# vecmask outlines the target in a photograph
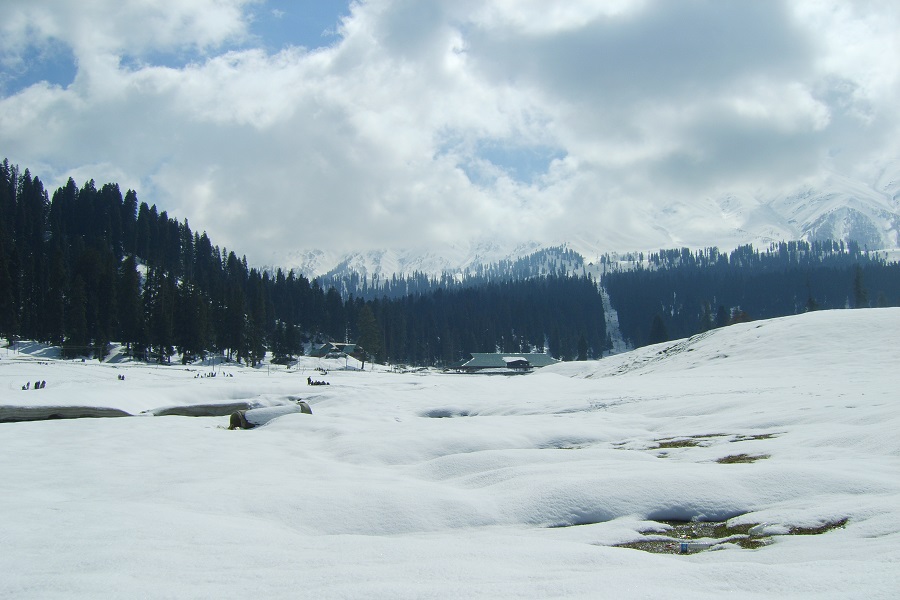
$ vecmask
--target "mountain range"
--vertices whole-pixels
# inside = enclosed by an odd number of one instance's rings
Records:
[[[900,162],[899,158],[883,162],[865,178],[847,176],[836,172],[781,192],[728,193],[689,202],[675,201],[646,216],[651,229],[658,234],[656,238],[631,248],[612,247],[609,239],[617,239],[612,222],[610,231],[573,231],[570,238],[545,242],[533,240],[507,245],[492,237],[471,238],[437,249],[406,248],[402,247],[363,250],[342,254],[322,249],[300,250],[286,257],[283,266],[294,269],[308,277],[334,278],[354,274],[370,279],[389,278],[393,275],[460,273],[507,261],[511,261],[552,248],[564,248],[580,254],[585,263],[598,262],[601,256],[678,247],[701,248],[714,246],[726,250],[745,244],[764,247],[773,242],[793,240],[853,240],[869,250],[900,248]]]

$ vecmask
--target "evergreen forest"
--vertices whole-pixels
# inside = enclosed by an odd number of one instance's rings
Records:
[[[711,248],[693,252],[686,248],[653,253],[626,269],[612,269],[601,279],[617,312],[622,336],[634,347],[685,337],[738,322],[792,315],[813,310],[900,306],[900,263],[888,261],[884,255],[864,250],[858,244],[821,240],[811,242],[795,241],[772,244],[763,252],[746,245],[727,253]]]
[[[596,282],[586,275],[547,273],[538,276],[497,279],[482,271],[458,280],[419,277],[394,279],[380,287],[356,288],[345,282],[325,286],[292,271],[266,270],[248,266],[246,258],[214,244],[206,233],[193,232],[187,220],[181,222],[112,183],[98,187],[92,179],[79,187],[73,179],[50,194],[38,177],[5,161],[0,165],[0,336],[11,340],[28,339],[61,346],[65,357],[107,357],[111,342],[123,343],[133,357],[166,364],[177,354],[186,363],[212,354],[256,366],[269,351],[277,363],[288,363],[312,344],[329,340],[358,342],[374,361],[423,365],[448,365],[468,357],[469,352],[547,351],[562,359],[599,357],[607,343],[601,297]]]
[[[274,362],[287,364],[312,346],[325,341],[356,342],[378,363],[449,366],[467,358],[470,352],[546,352],[566,361],[599,358],[613,346],[602,295],[617,312],[621,337],[633,347],[680,338],[742,321],[790,315],[811,310],[900,305],[900,265],[849,241],[780,242],[760,252],[748,244],[725,254],[716,248],[665,250],[621,262],[605,257],[587,265],[580,255],[564,247],[544,249],[529,256],[457,273],[368,279],[355,274],[331,274],[311,280],[291,270],[254,268],[232,249],[220,248],[206,235],[139,199],[132,189],[123,194],[118,185],[69,182],[50,193],[37,176],[4,160],[0,165],[0,338],[33,340],[62,347],[64,357],[106,358],[114,341],[137,359],[169,364],[176,356],[184,363],[213,356],[257,366],[270,351]]]

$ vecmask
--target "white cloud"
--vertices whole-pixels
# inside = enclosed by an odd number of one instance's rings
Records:
[[[3,50],[12,53],[29,44],[40,44],[49,39],[60,39],[72,46],[80,57],[106,53],[138,55],[182,48],[212,49],[231,39],[239,39],[246,35],[246,25],[242,8],[258,0],[169,0],[117,2],[106,0],[85,0],[75,3],[64,0],[41,0],[6,7],[3,23],[0,27],[4,35]]]
[[[453,242],[473,236],[558,241],[588,230],[627,246],[662,243],[666,238],[645,217],[667,203],[705,198],[715,191],[784,184],[838,165],[847,171],[897,151],[896,102],[900,85],[896,34],[900,18],[893,3],[653,1],[567,4],[550,8],[543,2],[459,2],[374,0],[352,4],[334,45],[311,52],[295,46],[268,53],[247,33],[257,1],[146,2],[37,0],[10,9],[0,28],[3,65],[26,59],[28,50],[61,43],[72,51],[79,69],[72,85],[35,84],[0,99],[0,135],[7,156],[55,185],[94,166],[91,177],[137,188],[140,198],[209,232],[214,242],[247,254],[253,263],[270,263],[299,248],[356,249],[377,246],[408,247]],[[531,161],[513,168],[499,159]]]

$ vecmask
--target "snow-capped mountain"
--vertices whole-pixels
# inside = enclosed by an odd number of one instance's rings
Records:
[[[653,250],[681,247],[699,248],[715,246],[725,250],[749,243],[763,248],[772,242],[791,240],[852,240],[869,249],[894,249],[900,247],[900,158],[884,162],[867,180],[845,176],[835,172],[783,191],[736,192],[690,201],[675,201],[646,216],[647,230],[653,232],[653,239],[640,241],[630,248],[619,247],[617,224],[610,221],[608,231],[573,231],[568,238],[541,242],[531,240],[507,247],[495,239],[472,239],[442,248],[394,248],[359,251],[342,255],[321,250],[298,252],[287,258],[288,266],[310,277],[331,277],[354,273],[370,279],[417,273],[436,275],[448,272],[461,272],[520,258],[551,248],[566,248],[580,254],[588,264],[606,253]]]
[[[439,274],[446,272],[459,272],[508,260],[513,260],[533,253],[546,247],[538,242],[525,242],[509,249],[493,240],[462,242],[439,250],[433,249],[397,248],[351,252],[343,255],[317,250],[296,253],[289,258],[290,266],[305,275],[313,277],[322,276],[327,278],[352,273],[371,279],[376,277],[383,278],[393,275],[410,275],[414,273]]]
[[[817,189],[809,188],[798,190],[795,194],[771,200],[772,210],[788,219],[788,223],[797,229],[801,237],[807,239],[852,239],[872,249],[897,247],[900,227],[900,161],[896,161],[891,169],[884,169],[875,184],[869,185],[835,174],[830,174],[824,185]]]

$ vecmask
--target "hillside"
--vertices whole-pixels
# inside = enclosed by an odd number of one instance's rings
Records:
[[[341,370],[345,362],[303,358],[296,368],[194,365],[150,367],[132,362],[61,361],[46,351],[5,351],[0,358],[2,405],[74,404],[118,408],[134,413],[167,407],[230,402],[273,405],[304,397],[314,413],[287,415],[253,431],[227,431],[228,417],[145,416],[0,424],[1,476],[7,485],[0,507],[6,516],[0,596],[92,598],[107,596],[390,598],[445,597],[596,598],[598,593],[623,596],[888,598],[896,592],[900,551],[900,466],[898,383],[894,348],[900,332],[900,308],[821,312],[733,326],[597,361],[560,364],[525,376],[507,377]],[[324,389],[306,386],[309,374],[330,381]],[[43,390],[20,390],[24,381],[47,380]]]
[[[445,291],[424,273],[401,281],[384,272],[344,280],[311,280],[290,270],[252,268],[245,258],[217,245],[206,234],[193,231],[189,225],[138,199],[136,192],[108,182],[98,189],[93,179],[79,187],[72,178],[50,195],[37,176],[4,160],[0,164],[0,336],[60,345],[66,358],[106,358],[112,340],[123,344],[132,356],[167,364],[177,355],[186,363],[212,354],[258,366],[269,351],[280,364],[290,364],[295,356],[326,341],[355,341],[374,361],[423,365],[454,364],[476,351],[546,351],[559,357],[600,356],[607,345],[601,296],[594,282],[576,268],[581,259],[561,247],[539,256],[485,268],[480,263],[472,274],[446,281],[458,289]]]

